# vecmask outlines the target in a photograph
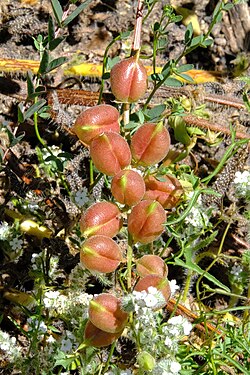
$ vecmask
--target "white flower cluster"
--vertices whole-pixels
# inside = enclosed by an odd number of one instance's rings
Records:
[[[64,152],[57,146],[53,145],[50,148],[50,150],[54,156],[59,157],[57,156]],[[45,149],[42,150],[42,151],[44,163],[48,165],[53,161],[50,160],[45,160],[51,156],[51,154]],[[62,157],[60,157],[61,162],[63,162],[67,160],[66,158]]]
[[[39,271],[43,272],[43,262],[47,261],[46,260],[46,250],[38,254],[37,253],[33,253],[32,255],[31,262],[31,266],[34,271]],[[58,271],[59,256],[51,256],[49,260],[49,267],[48,274],[51,279],[53,279],[61,275],[60,271]]]
[[[159,361],[158,362],[153,370],[152,375],[177,375],[181,369],[181,365],[175,360],[171,358],[167,358],[169,359],[163,359]]]
[[[250,194],[250,172],[248,171],[242,171],[244,172],[237,171],[235,174],[234,183],[236,188],[236,192],[238,196],[244,198],[248,195]]]
[[[12,229],[11,226],[9,226],[7,222],[2,222],[0,225],[0,240],[1,240],[5,241],[4,240],[8,239],[9,235],[10,237],[11,229]]]
[[[15,337],[11,337],[8,333],[1,330],[0,331],[0,351],[4,352],[4,355],[5,353],[7,359],[11,362],[17,360],[20,356],[21,358],[21,349],[19,345],[17,344],[16,339]]]
[[[87,318],[88,306],[90,301],[93,297],[92,295],[79,291],[70,292],[63,294],[58,291],[49,290],[51,291],[45,291],[43,301],[44,307],[48,309],[51,316],[64,315],[71,315],[72,317],[71,322],[72,324],[76,323],[77,311],[81,314],[81,320]],[[70,314],[74,309],[74,313]]]
[[[164,357],[157,361],[155,366],[152,372],[152,375],[174,375],[178,374],[181,369],[181,365],[177,362],[175,357],[178,351],[178,343],[184,336],[189,335],[192,329],[192,325],[188,320],[181,316],[175,316],[168,320],[168,321],[162,328],[162,332],[160,336],[164,342],[167,352]]]
[[[133,341],[135,336],[137,341],[139,340],[141,348],[149,353],[154,353],[155,359],[155,367],[149,372],[153,375],[177,375],[181,369],[181,365],[177,362],[176,357],[179,342],[182,338],[190,333],[192,326],[188,321],[188,320],[181,316],[172,317],[166,324],[161,325],[161,319],[159,319],[159,312],[153,310],[162,302],[163,296],[156,288],[149,287],[147,291],[138,292],[134,291],[131,295],[126,296],[123,300],[123,308],[127,311],[135,311],[134,322],[134,331],[128,334]],[[176,282],[172,282],[172,293],[177,289]]]

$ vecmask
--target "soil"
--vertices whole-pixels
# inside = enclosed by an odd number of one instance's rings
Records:
[[[39,144],[35,134],[32,119],[17,127],[17,106],[26,94],[26,74],[19,72],[2,72],[0,77],[0,122],[9,126],[11,130],[16,132],[16,136],[23,136],[20,142],[7,153],[0,172],[0,221],[12,222],[13,218],[5,210],[16,210],[13,204],[13,197],[20,198],[31,192],[31,204],[38,204],[42,221],[55,234],[49,239],[41,240],[33,236],[26,236],[26,252],[15,262],[6,258],[6,254],[0,253],[0,295],[0,302],[4,317],[10,314],[15,315],[11,302],[4,297],[4,291],[13,289],[32,291],[33,282],[26,273],[31,261],[31,255],[35,252],[39,253],[45,245],[52,254],[56,251],[60,256],[60,265],[66,277],[79,261],[79,256],[65,239],[72,228],[78,220],[81,213],[80,209],[70,201],[64,188],[50,176],[44,175],[36,176],[36,169],[39,163],[36,148]],[[223,16],[222,22],[217,24],[212,34],[215,43],[207,49],[198,49],[181,62],[194,64],[195,68],[216,71],[220,77],[218,82],[184,86],[180,89],[164,88],[154,100],[155,105],[169,97],[184,95],[192,100],[196,108],[204,103],[210,120],[202,128],[212,125],[219,126],[223,139],[217,146],[211,147],[200,139],[192,151],[192,156],[185,160],[195,171],[198,176],[205,177],[217,166],[231,141],[228,135],[230,123],[237,130],[239,138],[249,135],[250,115],[244,106],[242,99],[244,83],[236,78],[241,63],[246,62],[244,76],[249,75],[248,62],[250,51],[250,8],[246,3],[242,3]],[[121,0],[93,0],[87,9],[69,25],[65,41],[56,49],[55,56],[67,56],[70,61],[80,62],[101,63],[106,46],[120,33],[133,29],[137,1]],[[46,34],[49,15],[52,14],[50,2],[46,0],[3,0],[0,5],[0,59],[23,59],[38,60],[38,53],[34,46],[34,39],[40,34]],[[85,106],[73,103],[67,105],[53,101],[53,120],[42,120],[39,125],[42,136],[49,146],[56,145],[73,156],[66,170],[65,178],[73,192],[89,185],[88,174],[88,153],[68,130],[76,117]],[[222,209],[225,216],[229,215],[233,204],[240,208],[241,202],[235,200],[231,184],[236,170],[246,170],[249,159],[248,148],[244,148],[232,160],[226,172],[222,173],[214,183],[218,191],[222,192],[223,198],[217,202],[217,215]],[[246,221],[238,209],[237,218],[225,243],[224,253],[239,256],[243,248],[249,246],[246,241],[248,229]],[[174,5],[184,7],[195,12],[201,31],[205,33],[211,21],[211,16],[217,2],[212,0],[193,1],[175,0]],[[181,22],[169,29],[169,44],[157,60],[157,65],[162,66],[170,59],[175,58],[183,48],[185,26]],[[152,23],[158,20],[162,7],[169,2],[161,0],[143,27],[142,42],[145,56],[151,51],[152,39]],[[70,88],[88,90],[94,92],[99,90],[100,78],[78,77]],[[110,57],[124,57],[128,52],[131,38],[126,43],[117,42],[110,51]],[[68,85],[60,69],[49,77],[48,86]],[[227,306],[226,298],[216,295],[206,304],[214,307]],[[221,274],[221,268],[214,267],[211,272],[221,281],[228,284]],[[4,153],[8,148],[8,141],[1,133],[1,147]],[[227,221],[222,221],[220,230],[222,234]],[[0,326],[4,326],[8,320],[4,318]],[[111,92],[107,83],[104,91]],[[66,1],[60,0],[61,5],[66,5]],[[6,328],[13,331],[13,324]],[[206,259],[201,266],[206,268]],[[173,140],[174,148],[179,145]],[[95,192],[97,198],[99,193],[97,188]],[[228,177],[225,184],[225,173]],[[58,279],[58,285],[63,280]]]

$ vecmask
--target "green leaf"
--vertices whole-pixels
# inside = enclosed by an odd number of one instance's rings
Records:
[[[245,105],[247,110],[248,110],[249,113],[250,111],[250,103],[249,96],[248,96],[246,91],[244,91],[243,94],[243,101]]]
[[[164,76],[160,73],[155,73],[154,75],[154,73],[150,75],[150,79],[152,79],[154,81],[160,81],[164,79]]]
[[[57,22],[60,27],[61,25],[61,23],[63,14],[63,10],[61,6],[59,1],[57,0],[51,0],[51,3],[53,11],[54,14]]]
[[[193,38],[190,44],[190,47],[199,46],[199,45],[202,41],[203,40],[203,36],[202,34]]]
[[[164,85],[172,87],[182,87],[183,83],[182,85],[182,82],[175,78],[171,77],[167,78],[164,82]]]
[[[110,72],[106,72],[102,75],[102,79],[105,80],[109,79],[110,77]]]
[[[190,22],[187,27],[186,30],[184,40],[186,45],[188,45],[190,42],[192,38],[193,34],[193,27],[191,22]]]
[[[187,257],[186,253],[185,251],[186,263],[180,259],[175,259],[175,264],[180,266],[191,270],[199,274],[199,275],[203,275],[204,277],[218,286],[225,291],[230,293],[230,289],[225,285],[222,283],[212,275],[209,273],[205,271],[199,266],[194,263],[191,257]]]
[[[4,152],[2,148],[0,146],[0,162],[2,162],[4,157]],[[0,321],[2,320],[1,318]],[[1,315],[1,317],[2,317],[2,316]]]
[[[144,112],[146,119],[151,121],[158,120],[166,108],[166,105],[164,104],[159,104],[161,105],[157,105],[151,109],[148,109]]]
[[[217,23],[221,22],[223,15],[223,14],[221,11],[217,16],[215,22],[216,23]]]
[[[64,27],[66,26],[80,14],[91,2],[93,0],[85,0],[85,2],[84,2],[75,9],[62,23],[62,27]]]
[[[124,32],[120,34],[120,38],[121,40],[125,40],[128,39],[131,33],[130,31],[125,31],[127,32]]]
[[[28,70],[27,77],[27,87],[28,97],[29,97],[33,94],[35,90],[34,85],[32,80],[33,76],[32,78],[32,73],[29,71]]]
[[[155,22],[153,26],[153,28],[154,32],[158,31],[160,28],[160,23],[159,22]]]
[[[22,102],[21,104],[20,102],[18,105],[18,121],[19,123],[23,123],[24,121],[23,106]]]
[[[51,114],[49,113],[44,112],[46,113],[39,113],[39,117],[45,119],[47,119],[51,117]]]
[[[46,100],[44,99],[42,99],[38,101],[31,106],[23,115],[24,120],[25,120],[31,117],[34,113],[39,111],[39,109],[40,109],[46,104]]]
[[[177,15],[173,17],[172,17],[171,21],[175,23],[179,23],[178,22],[182,21],[183,17],[182,15]]]
[[[227,11],[233,8],[234,6],[234,4],[232,3],[225,3],[227,4],[223,4],[223,8],[221,8],[225,11]]]
[[[24,137],[25,135],[24,131],[23,133],[18,136],[19,137],[14,137],[11,142],[9,147],[12,147],[19,143]]]
[[[194,67],[194,65],[192,64],[186,64],[179,66],[177,69],[177,73],[182,73],[193,69]]]
[[[44,50],[40,64],[38,72],[38,74],[42,74],[46,73],[49,63],[49,54],[47,50]]]
[[[67,58],[65,57],[61,57],[57,58],[51,61],[48,65],[46,71],[46,73],[48,73],[53,70],[65,63],[67,60]]]
[[[213,44],[213,39],[212,38],[208,38],[206,39],[201,43],[201,47],[204,47],[205,48]]]
[[[50,16],[49,15],[48,28],[48,41],[51,42],[55,37],[55,27],[53,18]]]
[[[49,50],[51,51],[55,49],[55,48],[66,38],[62,36],[51,40],[49,43]]]
[[[192,84],[193,84],[195,83],[193,79],[189,75],[185,74],[180,74],[176,73],[176,75],[180,77],[186,81]]]

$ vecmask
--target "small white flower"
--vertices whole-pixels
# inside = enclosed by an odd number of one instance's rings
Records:
[[[158,302],[158,299],[153,295],[149,293],[148,293],[144,301],[145,301],[146,306],[152,308],[156,306]]]
[[[238,171],[235,174],[234,183],[237,184],[247,183],[248,184],[250,183],[249,178],[250,180],[250,173],[247,171],[242,172]]]
[[[170,365],[170,369],[173,374],[178,374],[181,369],[181,365],[177,362],[176,361],[172,361]]]
[[[56,342],[55,338],[51,335],[50,334],[46,340],[46,342],[51,344],[55,342]]]
[[[15,251],[21,250],[23,244],[23,240],[16,237],[12,239],[9,243],[12,249]]]
[[[173,296],[179,288],[175,279],[171,280],[170,279],[169,284],[171,292],[172,297]]]
[[[175,316],[171,318],[168,320],[168,324],[174,325],[178,325],[182,324],[182,321],[183,319],[181,315],[177,316]]]
[[[46,308],[50,308],[54,306],[55,302],[56,302],[60,295],[60,292],[56,291],[48,291],[44,293],[44,300],[43,298],[44,305]]]
[[[189,335],[192,329],[192,324],[187,320],[183,322],[183,329],[184,335]]]
[[[243,267],[242,269],[241,265],[234,265],[231,269],[231,274],[237,278],[239,278],[239,277],[243,271]]]
[[[73,345],[72,346],[72,342],[71,340],[67,338],[68,339],[63,339],[61,342],[61,347],[60,349],[64,352],[72,351]]]
[[[9,223],[3,222],[0,226],[0,239],[2,240],[6,240],[8,236],[10,233],[11,227],[7,224]]]
[[[79,207],[83,207],[88,201],[89,203],[88,191],[86,187],[84,187],[84,188],[76,192],[75,196],[74,197],[75,202]]]
[[[170,348],[172,346],[173,342],[170,337],[166,337],[164,342],[166,346]]]

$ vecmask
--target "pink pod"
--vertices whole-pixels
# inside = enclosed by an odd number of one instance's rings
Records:
[[[137,171],[129,170],[123,170],[117,173],[112,180],[111,186],[111,190],[112,194],[116,200],[120,203],[125,204],[129,206],[132,206],[138,203],[143,197],[145,193],[145,185],[144,181],[142,177]]]
[[[140,242],[145,244],[149,243],[153,241],[161,235],[164,229],[164,224],[166,221],[166,213],[162,206],[161,206],[159,202],[150,200],[143,200],[133,207],[129,216],[128,221],[128,230],[133,239],[134,242]]]
[[[89,146],[92,140],[96,137],[102,133],[106,131],[113,131],[119,133],[120,129],[119,120],[119,114],[118,110],[114,107],[110,105],[106,104],[102,104],[94,107],[89,108],[82,112],[77,118],[74,125],[73,124],[72,130],[84,144]]]
[[[110,294],[106,293],[102,293],[90,301],[89,306],[89,312],[88,310],[90,320],[95,326],[103,331],[111,333],[117,333],[124,329],[127,322],[128,316],[126,312],[122,310],[120,300],[116,297]]]
[[[124,60],[123,60],[118,63],[111,69],[110,76],[111,90],[117,100],[126,103],[130,103],[138,101],[142,97],[143,97],[147,89],[147,72],[145,68],[137,56],[133,56]]]
[[[89,237],[95,235],[104,235],[110,237],[114,237],[120,230],[122,226],[122,216],[120,211],[118,207],[113,203],[104,201],[105,202],[98,202],[90,206],[82,215],[80,221],[80,229],[83,233],[85,237]]]
[[[159,124],[147,123],[140,127],[131,138],[131,151],[134,161],[139,164],[145,166],[150,166],[156,164],[165,158],[169,150],[170,144],[170,138],[168,130],[165,127],[162,122],[158,123]]]
[[[110,176],[114,176],[116,174],[121,170],[127,167],[131,162],[131,152],[128,144],[122,136],[117,133],[111,131],[109,132],[105,132],[100,135],[93,140],[90,145],[90,155],[95,166],[100,172]]]

